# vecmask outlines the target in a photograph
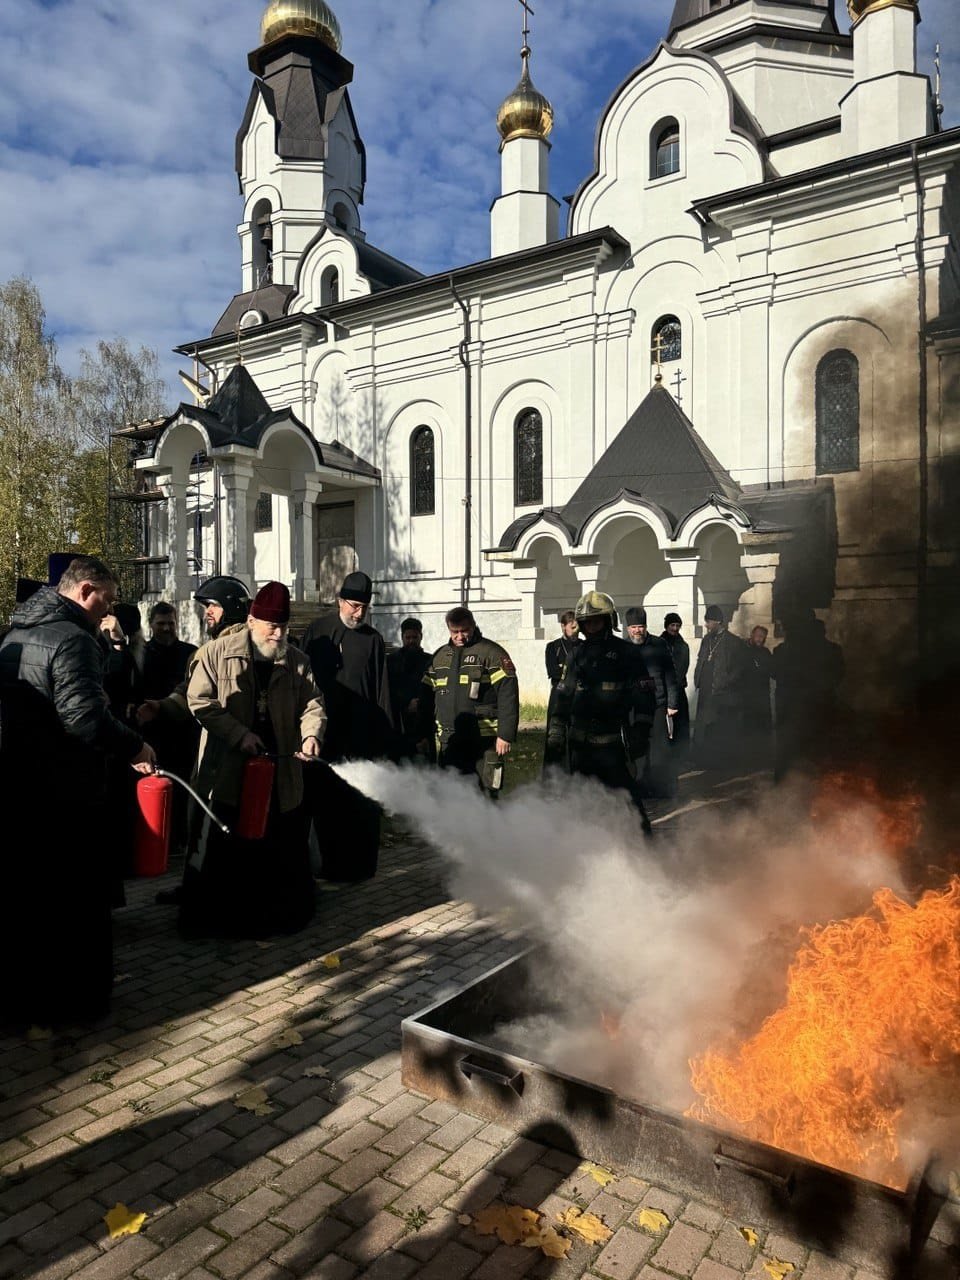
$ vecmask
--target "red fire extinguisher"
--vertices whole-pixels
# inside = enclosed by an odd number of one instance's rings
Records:
[[[152,877],[161,875],[167,872],[173,812],[173,784],[167,777],[155,776],[143,776],[136,785],[137,805],[134,850],[134,871],[137,876]]]
[[[266,833],[276,767],[275,762],[265,755],[249,757],[245,764],[239,817],[234,832],[239,837],[249,840],[261,840]]]

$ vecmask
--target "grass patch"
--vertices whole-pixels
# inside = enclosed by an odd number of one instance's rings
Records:
[[[545,723],[547,716],[547,707],[545,703],[522,702],[520,708],[520,720],[521,724],[530,724]]]

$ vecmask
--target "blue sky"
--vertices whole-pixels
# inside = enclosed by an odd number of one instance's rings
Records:
[[[121,335],[158,350],[173,401],[181,397],[172,345],[208,334],[230,297],[239,290],[239,250],[235,230],[241,209],[233,165],[234,139],[251,83],[246,54],[256,46],[265,0],[19,0],[0,30],[0,149],[0,281],[24,272],[39,284],[66,368],[74,369],[78,348]],[[370,241],[428,272],[483,258],[489,243],[488,207],[500,184],[496,109],[519,75],[520,10],[516,0],[332,0],[344,33],[344,54],[356,65],[352,99],[368,154],[368,183],[362,216]],[[534,81],[556,106],[551,186],[558,197],[573,191],[591,170],[596,121],[613,90],[665,35],[674,0],[533,0]],[[921,0],[920,67],[931,69],[933,43],[942,41],[946,76],[946,125],[960,123],[960,37],[952,0]]]

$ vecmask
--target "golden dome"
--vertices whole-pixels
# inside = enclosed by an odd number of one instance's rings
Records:
[[[271,0],[261,22],[261,45],[267,45],[289,35],[305,36],[318,39],[338,53],[342,47],[342,36],[337,18],[325,0]]]
[[[847,0],[848,11],[851,21],[855,22],[868,13],[891,7],[896,7],[914,10],[919,15],[917,0]]]
[[[535,88],[530,77],[528,61],[530,51],[526,48],[522,51],[523,69],[519,83],[503,102],[497,114],[497,126],[504,143],[517,138],[532,138],[546,140],[553,128],[554,112],[550,101]]]

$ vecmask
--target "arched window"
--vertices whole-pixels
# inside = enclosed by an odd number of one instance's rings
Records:
[[[351,221],[350,211],[344,202],[339,202],[334,205],[332,212],[334,223],[338,228],[346,231],[350,231]]]
[[[338,269],[334,266],[328,266],[321,275],[321,306],[331,306],[340,301],[340,281]]]
[[[859,395],[859,368],[857,358],[849,350],[837,349],[826,354],[819,362],[816,373],[816,474],[854,471],[859,469],[860,400]]]
[[[541,415],[536,409],[524,409],[515,420],[514,443],[515,505],[543,504],[543,432]]]
[[[679,125],[676,119],[671,118],[661,122],[656,126],[651,139],[651,178],[658,179],[680,171],[680,134]]]
[[[651,364],[655,365],[680,360],[682,355],[682,328],[679,319],[673,315],[667,315],[660,318],[655,324],[651,332]]]
[[[253,275],[255,289],[266,283],[270,283],[272,279],[273,233],[272,209],[268,200],[261,200],[255,206],[251,221]]]
[[[412,434],[410,443],[411,515],[426,515],[435,513],[435,457],[434,434],[429,426],[418,426]]]

